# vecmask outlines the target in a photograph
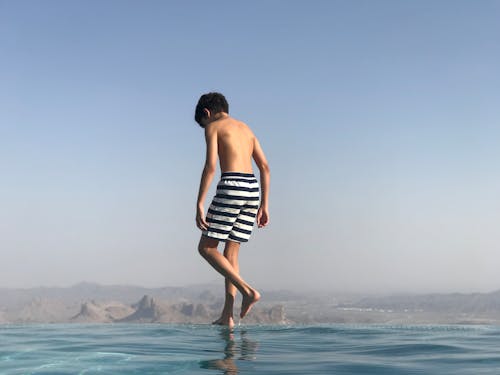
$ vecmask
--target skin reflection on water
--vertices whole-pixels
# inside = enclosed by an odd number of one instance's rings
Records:
[[[200,367],[204,369],[212,369],[222,371],[221,374],[230,375],[238,374],[239,372],[236,362],[244,360],[249,361],[255,360],[258,347],[258,342],[251,340],[248,336],[248,332],[244,330],[239,331],[239,336],[239,340],[235,339],[235,335],[238,335],[231,329],[225,328],[221,328],[219,335],[224,344],[223,356],[225,356],[221,359],[206,360],[200,362]]]

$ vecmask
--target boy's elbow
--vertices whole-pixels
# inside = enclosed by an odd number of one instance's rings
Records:
[[[215,165],[209,164],[205,164],[204,169],[204,173],[207,174],[212,175],[210,174],[215,174],[216,169]]]
[[[268,164],[266,163],[264,163],[259,166],[260,173],[263,174],[270,175],[270,168]]]

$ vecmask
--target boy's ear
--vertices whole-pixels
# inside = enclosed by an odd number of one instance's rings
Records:
[[[211,114],[209,110],[206,108],[204,108],[203,111],[205,115],[206,118],[209,119]]]

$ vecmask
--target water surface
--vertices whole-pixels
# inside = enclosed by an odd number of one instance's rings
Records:
[[[207,325],[123,324],[51,324],[47,325],[0,325],[0,374],[303,374],[500,374],[500,327],[486,326],[439,326],[333,325],[309,326],[240,326],[231,331],[223,328]]]

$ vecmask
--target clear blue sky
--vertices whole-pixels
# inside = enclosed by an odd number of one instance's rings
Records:
[[[248,123],[260,139],[272,167],[271,226],[255,232],[252,241],[241,249],[242,275],[263,288],[318,288],[339,291],[487,291],[500,288],[500,198],[500,47],[500,2],[494,1],[142,1],[0,1],[0,286],[68,285],[83,280],[156,286],[189,284],[219,279],[195,251],[199,236],[194,221],[196,195],[204,156],[203,132],[192,119],[197,98],[207,91],[222,91],[229,100],[231,115]]]

